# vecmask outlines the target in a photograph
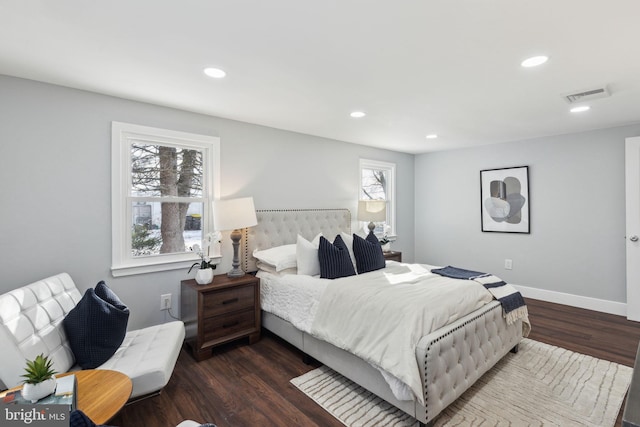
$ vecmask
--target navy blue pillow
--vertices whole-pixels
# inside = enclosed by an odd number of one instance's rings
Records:
[[[122,343],[125,337],[129,314],[129,310],[102,280],[94,289],[88,289],[75,307],[68,313],[63,321],[63,325],[72,351],[78,364],[84,369],[93,369],[103,364],[115,353]]]
[[[85,414],[80,410],[74,410],[70,415],[69,427],[108,427],[110,426],[102,425],[98,426]]]
[[[95,291],[96,295],[106,302],[122,310],[128,310],[127,305],[123,304],[117,295],[108,287],[104,281],[100,281],[95,287]]]
[[[318,255],[320,266],[320,277],[323,278],[333,279],[343,277],[351,276],[356,274],[353,264],[350,257],[348,248],[340,235],[337,235],[332,245],[325,237],[321,236],[318,251]]]
[[[386,263],[382,249],[379,241],[371,231],[365,239],[353,233],[353,250],[356,261],[356,266],[359,274],[376,270],[381,269],[386,267]]]

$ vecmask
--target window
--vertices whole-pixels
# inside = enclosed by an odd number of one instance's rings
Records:
[[[122,123],[112,122],[112,272],[115,277],[119,276],[174,269],[187,268],[199,257],[190,249],[212,229],[211,212],[211,202],[219,194],[220,152],[219,138]]]
[[[376,223],[375,233],[380,237],[385,233],[385,225],[388,236],[395,236],[395,164],[387,162],[362,159],[360,161],[360,189],[359,200],[387,200],[386,222]],[[366,225],[364,222],[360,225],[366,230]]]

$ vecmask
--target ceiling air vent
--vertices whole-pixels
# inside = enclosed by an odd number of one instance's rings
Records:
[[[604,87],[592,89],[574,93],[564,95],[565,100],[570,103],[574,103],[583,102],[596,99],[608,97],[611,95],[609,90],[607,86]]]

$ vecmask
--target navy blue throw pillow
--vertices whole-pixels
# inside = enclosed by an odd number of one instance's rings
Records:
[[[100,281],[95,287],[95,291],[96,295],[106,302],[121,310],[128,310],[126,305],[122,303],[116,294],[108,287],[104,281]]]
[[[381,269],[386,267],[386,263],[382,249],[379,241],[371,231],[365,239],[353,233],[353,246],[354,256],[356,260],[356,266],[359,274],[376,270]]]
[[[98,426],[85,414],[80,410],[74,410],[70,415],[69,426],[72,427],[108,427],[110,426],[102,425]]]
[[[123,342],[126,332],[129,314],[129,310],[102,280],[94,289],[88,289],[80,301],[65,317],[63,324],[69,344],[78,364],[84,369],[93,369],[103,364],[114,354]]]
[[[343,277],[351,276],[356,274],[353,264],[350,257],[348,248],[340,235],[337,235],[332,245],[325,237],[321,236],[318,251],[318,255],[320,266],[320,277],[323,278],[333,279]]]
[[[70,427],[96,427],[96,424],[85,414],[80,410],[74,410],[70,415]]]

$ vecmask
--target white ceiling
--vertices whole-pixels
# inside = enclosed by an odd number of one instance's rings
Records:
[[[472,146],[589,130],[640,122],[640,1],[636,0],[325,0],[321,1],[283,0],[0,0],[0,73],[324,137],[412,153]],[[569,105],[560,95],[597,87],[608,84],[613,96],[591,102],[592,110],[581,114],[569,114]],[[541,53],[550,56],[548,63],[527,70],[519,65],[524,58]],[[226,79],[212,80],[202,73],[206,66],[222,67],[227,73]],[[368,116],[357,120],[348,116],[352,110],[364,110]],[[438,140],[424,139],[428,133],[438,133]]]

